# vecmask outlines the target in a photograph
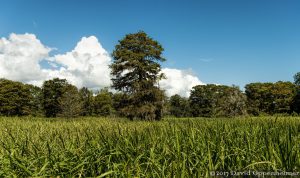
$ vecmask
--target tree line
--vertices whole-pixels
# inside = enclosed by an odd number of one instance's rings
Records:
[[[298,115],[300,111],[300,87],[296,80],[300,80],[300,73],[295,74],[295,83],[279,81],[274,83],[266,82],[268,83],[250,83],[245,86],[245,91],[243,92],[236,86],[213,85],[213,84],[194,86],[188,99],[177,95],[171,96],[168,102],[169,114],[179,117],[230,117],[252,115],[250,116],[269,115],[279,114],[288,115]]]
[[[161,67],[160,62],[167,60],[161,55],[164,50],[161,44],[150,37],[145,32],[141,31],[133,34],[128,34],[122,39],[119,42],[112,53],[113,63],[110,65],[112,78],[112,88],[117,92],[111,93],[108,88],[103,89],[95,93],[85,87],[79,89],[64,79],[55,78],[51,80],[44,81],[42,87],[35,86],[5,79],[0,79],[0,115],[7,116],[22,116],[26,115],[52,117],[100,116],[111,116],[126,117],[130,119],[155,120],[159,120],[165,115],[170,115],[178,117],[229,117],[250,115],[281,114],[291,114],[300,112],[300,72],[295,75],[295,83],[281,81],[274,83],[250,83],[245,86],[245,92],[242,92],[238,87],[234,86],[217,85],[211,84],[194,86],[189,97],[185,98],[178,95],[166,97],[163,90],[159,89],[159,81],[166,77],[161,71]]]
[[[5,116],[24,116],[29,115],[34,116],[57,117],[95,116],[109,116],[116,115],[121,116],[118,112],[122,105],[123,94],[110,92],[107,88],[101,89],[100,91],[94,92],[85,87],[79,89],[75,86],[69,83],[64,79],[54,78],[43,83],[42,87],[35,86],[5,79],[0,79],[0,115]]]
[[[250,83],[245,86],[245,93],[235,86],[228,86],[211,84],[194,86],[188,99],[177,94],[170,97],[163,95],[162,110],[162,115],[166,116],[185,117],[229,117],[251,115],[257,116],[260,115],[286,114],[299,114],[300,110],[300,86],[294,83],[281,81],[274,83]],[[0,79],[0,115],[5,116],[24,116],[28,115],[35,116],[58,117],[95,116],[108,116],[127,117],[128,111],[126,107],[129,96],[125,93],[119,92],[114,93],[105,88],[99,91],[95,92],[85,87],[79,89],[75,86],[68,83],[66,79],[54,78],[43,83],[42,87],[35,86],[5,79]]]

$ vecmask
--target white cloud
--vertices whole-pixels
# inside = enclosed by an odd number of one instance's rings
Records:
[[[64,54],[58,54],[53,56],[49,56],[49,52],[55,48],[50,48],[41,43],[34,34],[26,34],[21,35],[17,34],[11,34],[8,39],[4,38],[0,38],[0,78],[5,78],[41,86],[42,82],[57,77],[66,79],[71,83],[79,87],[85,86],[89,88],[97,89],[110,86],[111,85],[109,64],[111,63],[111,58],[95,36],[83,37],[77,44],[73,50]],[[167,79],[160,81],[160,87],[165,90],[168,96],[179,94],[187,97],[192,87],[199,84],[204,84],[196,76],[187,71],[176,69],[165,68],[161,71],[166,74]],[[52,68],[52,69],[43,68],[39,62],[46,60]]]
[[[178,94],[182,96],[187,97],[190,95],[190,91],[194,85],[204,85],[204,83],[199,80],[197,76],[193,75],[191,72],[183,70],[167,68],[163,68],[162,71],[166,76],[166,79],[161,80],[160,83],[160,87],[166,91],[167,96],[171,96],[175,94]]]
[[[41,86],[42,82],[56,77],[65,78],[71,83],[79,87],[85,86],[91,88],[105,87],[110,85],[110,71],[108,65],[110,64],[111,60],[107,52],[101,45],[96,37],[92,36],[88,37],[84,37],[79,41],[74,49],[70,52],[49,57],[50,48],[41,43],[34,34],[16,34],[12,33],[7,40],[6,38],[0,38],[0,78],[5,78]],[[53,69],[44,69],[39,63],[46,59],[52,68]]]
[[[111,62],[109,55],[105,49],[101,45],[98,40],[94,35],[89,37],[83,37],[80,42],[78,42],[75,48],[70,52],[63,54],[55,55],[52,62],[54,62],[62,66],[59,70],[54,71],[50,72],[51,77],[57,76],[61,78],[66,78],[70,82],[75,85],[79,87],[85,86],[91,88],[105,87],[110,86],[110,70],[108,66]]]
[[[48,55],[51,50],[50,48],[45,46],[37,39],[35,35],[31,34],[27,34],[19,35],[12,33],[7,40],[6,38],[0,38],[0,77],[29,83],[33,81],[43,80],[46,76],[46,73],[42,72],[39,63],[42,60],[48,57]]]

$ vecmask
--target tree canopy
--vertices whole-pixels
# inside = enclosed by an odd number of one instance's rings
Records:
[[[100,91],[95,97],[94,100],[94,112],[96,115],[103,116],[107,116],[111,115],[113,111],[113,107],[112,94],[113,93],[109,92],[107,88],[105,88],[101,90]]]
[[[161,67],[160,63],[166,60],[162,57],[163,47],[156,41],[151,38],[144,32],[140,31],[141,32],[126,35],[116,46],[112,54],[114,60],[112,65],[109,67],[112,69],[111,73],[113,77],[112,80],[112,87],[119,91],[121,91],[128,95],[125,107],[123,109],[125,112],[126,116],[132,119],[137,118],[151,120],[160,120],[162,111],[163,93],[157,85],[159,80],[163,78],[163,74],[161,72]]]
[[[278,81],[280,82],[272,83],[251,83],[246,85],[245,88],[245,92],[247,96],[249,113],[254,114],[252,115],[257,115],[261,113],[271,114],[278,113],[291,113],[292,111],[292,106],[294,101],[297,94],[297,90],[296,85],[290,82],[286,82]]]
[[[10,116],[18,115],[19,116],[26,115],[30,114],[30,109],[31,107],[30,102],[32,98],[31,99],[30,91],[25,85],[19,82],[17,82],[5,79],[0,79],[0,113],[1,115]]]
[[[299,86],[300,86],[300,72],[299,72],[295,74],[294,77],[294,83]]]
[[[60,109],[60,111],[58,114],[58,116],[65,117],[69,118],[78,116],[82,114],[83,108],[83,99],[82,101],[78,90],[76,86],[69,84],[64,87],[64,90],[61,96],[58,100]]]
[[[221,85],[207,84],[209,85],[197,85],[191,90],[191,94],[189,99],[190,101],[192,115],[196,117],[202,116],[203,117],[223,116],[230,117],[242,115],[246,114],[246,98],[242,92],[238,88],[234,86],[232,87]]]
[[[181,95],[176,94],[172,96],[171,95],[169,102],[169,106],[170,114],[176,117],[186,117],[190,116],[190,110],[189,103],[188,99],[180,96]]]
[[[63,79],[55,78],[51,80],[49,80],[44,82],[42,87],[43,97],[43,107],[45,112],[45,116],[48,117],[56,117],[60,112],[61,114],[62,109],[61,109],[59,101],[65,91],[65,88],[69,85],[66,79]]]

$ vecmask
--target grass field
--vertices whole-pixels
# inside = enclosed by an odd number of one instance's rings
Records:
[[[0,177],[9,177],[13,176],[20,177],[37,176],[86,177],[90,176],[111,177],[196,177],[209,176],[211,171],[246,171],[250,170],[271,171],[300,171],[300,118],[294,117],[260,117],[258,118],[212,119],[196,118],[192,119],[184,118],[180,119],[170,118],[157,122],[130,121],[123,119],[98,118],[60,119],[28,118],[0,118]]]

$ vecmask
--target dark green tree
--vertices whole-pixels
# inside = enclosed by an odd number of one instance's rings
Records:
[[[290,114],[292,111],[291,105],[293,104],[293,101],[296,96],[297,92],[297,88],[296,87],[293,83],[289,82],[284,82],[280,81],[275,83],[274,84],[271,90],[273,98],[273,104],[272,109],[274,110],[270,113],[286,113]]]
[[[30,108],[30,115],[35,116],[43,116],[43,100],[42,89],[40,87],[29,84],[26,84],[25,87],[29,90],[30,94],[30,100],[28,104],[28,105]]]
[[[300,86],[300,72],[299,72],[295,74],[294,77],[294,84]]]
[[[118,93],[114,93],[112,97],[113,103],[113,107],[116,115],[122,117],[126,116],[126,113],[123,113],[123,109],[127,106],[127,103],[126,103],[128,100],[128,95],[124,94],[126,93],[120,92],[116,92]]]
[[[291,107],[292,112],[298,113],[299,115],[300,111],[300,86],[296,85],[295,88],[296,86],[296,94],[293,99]]]
[[[93,112],[93,92],[88,89],[89,88],[84,87],[79,90],[79,94],[83,105],[82,110],[82,111],[81,115],[84,116],[91,116]]]
[[[206,117],[210,117],[215,115],[215,112],[217,104],[217,95],[216,97],[217,91],[217,86],[215,85],[209,84],[207,85],[198,85],[193,87],[189,98],[190,102],[191,112],[194,117],[200,117],[198,116]]]
[[[9,80],[5,79],[0,79],[0,115],[9,116],[18,116],[29,115],[30,113],[30,105],[31,97],[29,89],[23,84],[22,83]]]
[[[55,78],[51,80],[49,80],[44,82],[42,87],[43,99],[43,107],[45,114],[46,117],[56,117],[62,111],[60,105],[59,100],[62,96],[65,91],[65,88],[69,85],[66,79],[63,79]]]
[[[99,116],[108,116],[112,114],[113,110],[113,106],[112,93],[108,91],[109,90],[105,88],[105,89],[100,90],[100,92],[95,96],[94,101],[94,113]]]
[[[219,115],[223,116],[230,117],[240,116],[247,115],[247,104],[246,106],[247,100],[246,95],[240,91],[239,87],[235,86],[230,86],[232,87],[227,86],[223,86],[222,88],[224,93],[221,96],[218,100],[218,105],[222,106],[220,108]]]
[[[290,113],[293,111],[292,107],[297,93],[297,89],[295,85],[293,83],[289,82],[285,82],[279,81],[280,82],[272,83],[251,83],[246,85],[245,88],[245,92],[247,96],[248,103],[249,113],[254,115],[258,115],[263,113],[267,114],[284,113]]]
[[[163,74],[161,73],[161,67],[159,63],[166,60],[162,56],[163,48],[158,42],[149,37],[146,33],[141,31],[141,32],[126,35],[116,46],[112,54],[114,60],[112,65],[109,67],[112,69],[111,73],[113,77],[112,80],[113,86],[116,90],[124,92],[128,97],[126,105],[123,110],[127,117],[131,119],[136,118],[147,120],[160,120],[162,116],[163,97],[163,93],[157,86],[159,80],[163,78]]]
[[[189,103],[188,99],[180,96],[181,95],[176,94],[172,96],[171,95],[169,102],[169,106],[170,114],[176,117],[186,117],[190,116],[190,112]]]
[[[223,116],[230,117],[244,115],[246,114],[246,97],[238,88],[234,86],[232,87],[221,85],[207,84],[209,85],[197,85],[191,90],[191,94],[189,99],[190,101],[191,112],[193,116],[197,117],[201,116],[202,117],[214,117]]]
[[[299,114],[300,112],[300,72],[299,72],[295,74],[294,77],[294,84],[296,85],[296,89],[297,93],[293,100],[292,108],[293,112],[295,112]]]
[[[81,100],[79,92],[76,86],[69,84],[68,85],[64,87],[64,90],[62,96],[58,98],[59,105],[61,110],[57,115],[61,117],[71,118],[79,116],[82,112],[83,105],[83,101]]]

